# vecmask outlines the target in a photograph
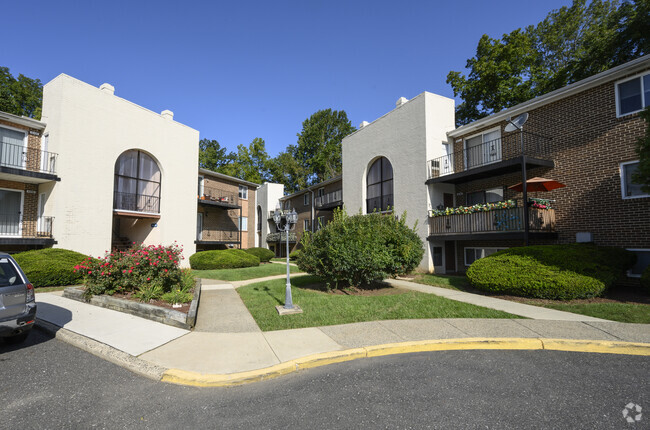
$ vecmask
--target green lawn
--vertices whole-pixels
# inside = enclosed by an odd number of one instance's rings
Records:
[[[238,292],[259,326],[263,331],[331,325],[357,322],[396,319],[441,318],[519,318],[518,316],[469,304],[454,301],[433,295],[405,290],[401,294],[371,296],[337,295],[300,287],[320,282],[317,277],[306,275],[293,278],[293,302],[303,309],[304,313],[279,317],[274,306],[284,304],[285,292],[285,281],[281,279],[257,283],[238,288]]]
[[[259,278],[276,275],[286,274],[286,265],[274,264],[264,264],[254,267],[234,269],[206,270],[193,270],[192,272],[196,277],[229,281],[238,281]],[[299,272],[297,267],[290,265],[290,272]]]
[[[545,304],[544,307],[595,317],[615,321],[630,323],[641,323],[650,324],[650,305],[643,304],[621,303],[580,303],[576,304],[564,303]]]

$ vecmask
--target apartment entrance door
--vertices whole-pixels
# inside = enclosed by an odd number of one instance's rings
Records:
[[[0,189],[0,236],[11,236],[15,237],[21,235],[22,211],[22,192],[3,189]]]
[[[443,204],[445,208],[450,208],[454,207],[454,201],[453,194],[449,193],[444,193],[443,196]]]
[[[445,269],[446,273],[456,272],[456,258],[455,241],[444,241],[445,253]]]

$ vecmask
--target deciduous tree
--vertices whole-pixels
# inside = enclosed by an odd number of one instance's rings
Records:
[[[0,67],[0,110],[6,112],[17,115],[25,116],[39,120],[41,119],[42,103],[42,82],[38,79],[32,79],[20,74],[15,79],[8,67]]]

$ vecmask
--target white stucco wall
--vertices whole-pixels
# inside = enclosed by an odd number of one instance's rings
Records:
[[[343,168],[343,200],[349,215],[359,212],[366,213],[366,178],[369,167],[376,158],[384,156],[391,162],[393,169],[393,186],[395,214],[401,216],[403,212],[407,211],[407,223],[412,226],[418,220],[417,232],[425,244],[425,254],[420,266],[421,270],[434,271],[429,245],[426,241],[428,233],[428,211],[431,207],[431,199],[430,192],[425,184],[427,177],[427,168],[426,161],[445,154],[446,133],[454,128],[454,100],[425,92],[396,108],[344,139],[342,144]]]
[[[270,233],[276,230],[269,224],[268,217],[269,212],[274,210],[280,198],[284,196],[284,185],[275,183],[265,183],[258,189],[257,196],[257,204],[261,206],[263,219],[262,222],[262,230],[260,246],[269,249],[268,244],[266,241],[266,236]]]
[[[45,209],[46,215],[54,216],[53,234],[59,246],[99,257],[111,247],[112,234],[114,170],[116,160],[125,150],[138,149],[151,154],[160,166],[162,176],[159,220],[144,219],[137,222],[136,235],[132,240],[142,240],[144,244],[168,245],[176,241],[184,248],[184,265],[188,265],[188,257],[195,252],[197,174],[199,132],[173,120],[69,76],[62,74],[45,85],[43,99],[43,121],[47,123],[50,151],[59,153],[57,172],[61,180],[53,189]],[[150,227],[155,222],[158,227]]]

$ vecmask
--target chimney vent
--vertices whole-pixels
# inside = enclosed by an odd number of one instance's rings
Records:
[[[397,101],[396,103],[396,107],[399,107],[409,101],[404,97],[400,97]]]
[[[359,127],[360,129],[365,127],[370,124],[366,121],[362,121]]]
[[[165,110],[161,112],[161,116],[166,119],[171,120],[173,120],[174,113],[172,111],[168,110]]]
[[[114,95],[115,88],[111,84],[105,83],[104,83],[98,88],[102,91],[107,93],[111,95]]]

